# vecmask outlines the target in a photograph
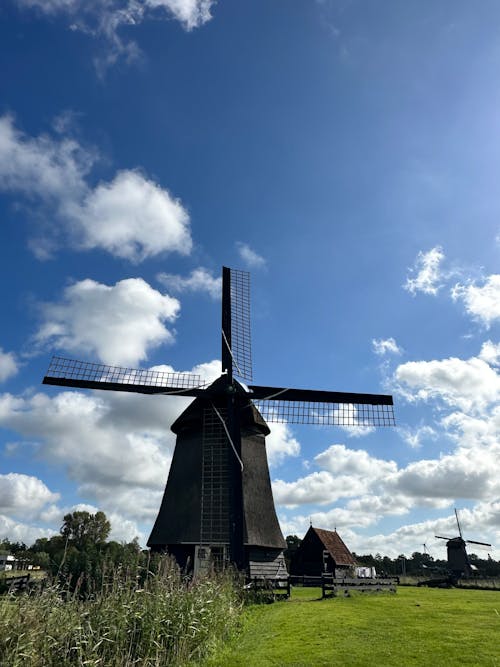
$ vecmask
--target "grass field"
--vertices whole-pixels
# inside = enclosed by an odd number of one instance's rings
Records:
[[[320,599],[320,589],[294,588],[291,600],[268,605],[252,605],[245,610],[241,632],[217,655],[205,663],[205,667],[294,667],[349,666],[391,667],[467,665],[481,667],[500,666],[500,592],[451,589],[435,589],[400,587],[396,594],[366,595],[359,593],[349,598]]]

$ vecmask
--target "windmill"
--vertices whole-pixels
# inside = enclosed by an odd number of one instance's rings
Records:
[[[159,512],[148,541],[151,550],[170,552],[183,568],[201,570],[208,561],[229,561],[249,575],[273,578],[286,572],[283,551],[286,547],[275,511],[265,448],[265,438],[270,432],[267,422],[353,426],[389,426],[394,424],[392,396],[385,395],[337,392],[244,384],[234,378],[252,383],[252,367],[250,329],[250,278],[249,273],[222,267],[222,375],[214,382],[204,386],[199,376],[183,373],[166,373],[154,370],[136,370],[54,357],[43,380],[44,384],[71,387],[188,397],[195,399],[171,427],[177,438],[168,480]]]
[[[491,546],[491,544],[472,540],[464,540],[457,510],[455,509],[455,514],[459,536],[452,538],[436,535],[435,538],[447,540],[447,553],[448,567],[451,579],[455,581],[463,577],[472,577],[476,568],[471,563],[466,550],[466,544],[474,544],[484,546]]]

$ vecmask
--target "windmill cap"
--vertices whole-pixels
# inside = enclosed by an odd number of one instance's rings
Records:
[[[206,394],[195,399],[174,422],[170,429],[176,434],[183,430],[194,428],[199,429],[203,419],[204,410],[212,405],[221,410],[225,409],[228,395],[227,376],[224,374],[207,387]],[[240,426],[242,430],[248,428],[252,430],[256,429],[265,436],[269,435],[270,431],[269,427],[256,407],[247,396],[245,388],[238,382],[234,379],[233,383],[236,390],[235,394],[241,394],[242,402],[239,414],[240,416]]]

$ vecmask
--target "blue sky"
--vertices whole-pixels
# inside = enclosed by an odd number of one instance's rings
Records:
[[[458,506],[466,536],[500,545],[500,376],[500,200],[497,184],[500,161],[500,9],[497,3],[435,2],[410,3],[337,0],[218,0],[6,0],[0,10],[0,176],[2,334],[0,340],[0,535],[29,542],[59,528],[64,513],[79,506],[103,509],[111,518],[116,539],[147,538],[163,492],[174,442],[169,426],[186,404],[183,400],[42,388],[41,381],[52,354],[135,367],[169,366],[178,371],[198,368],[209,379],[220,371],[220,269],[223,264],[251,271],[254,378],[258,384],[394,394],[398,428],[375,431],[274,425],[268,446],[275,501],[284,533],[304,534],[309,524],[338,530],[353,551],[408,555],[425,544],[436,558],[445,554],[435,533],[455,534],[453,508]]]

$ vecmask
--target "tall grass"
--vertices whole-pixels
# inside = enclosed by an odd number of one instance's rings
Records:
[[[181,665],[207,656],[217,645],[231,634],[237,624],[241,605],[235,585],[230,575],[224,574],[210,576],[190,583],[184,581],[174,563],[166,557],[159,562],[155,572],[142,573],[138,570],[103,573],[100,588],[82,598],[77,581],[76,586],[47,585],[41,590],[15,597],[3,596],[0,600],[0,665],[31,667],[60,667],[64,665],[79,665],[115,667]]]

